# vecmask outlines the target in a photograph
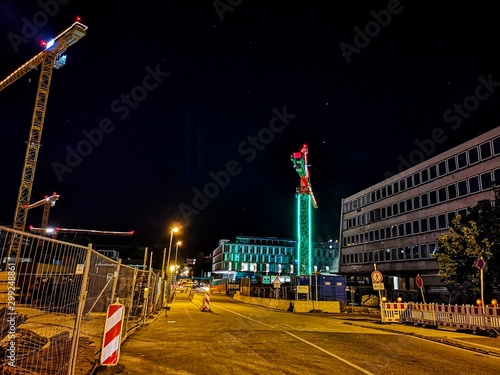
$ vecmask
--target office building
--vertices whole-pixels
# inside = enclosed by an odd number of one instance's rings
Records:
[[[348,197],[342,200],[340,244],[340,273],[347,276],[349,282],[359,288],[359,294],[369,294],[372,286],[370,276],[375,264],[378,271],[382,272],[389,297],[399,295],[408,300],[420,299],[420,291],[415,284],[415,277],[419,274],[423,278],[425,291],[434,298],[441,298],[450,294],[439,278],[437,261],[431,257],[436,250],[437,237],[443,232],[447,232],[456,214],[465,214],[469,207],[476,205],[480,200],[493,200],[495,184],[500,186],[500,126],[458,146]]]

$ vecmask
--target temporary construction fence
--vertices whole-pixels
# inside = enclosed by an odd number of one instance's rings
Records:
[[[146,271],[123,265],[118,261],[106,257],[92,249],[92,244],[86,247],[14,230],[0,226],[0,374],[90,374],[97,365],[105,326],[107,308],[112,303],[122,303],[125,310],[123,321],[122,341],[126,339],[127,333],[144,323],[148,315],[162,308],[161,293],[163,286],[159,277],[150,270]]]
[[[487,306],[457,305],[434,304],[414,303],[385,303],[381,305],[381,312],[382,322],[411,323],[431,326],[446,327],[459,329],[496,331],[500,331],[500,308],[496,306]]]

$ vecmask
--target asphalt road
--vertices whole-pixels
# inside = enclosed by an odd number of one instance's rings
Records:
[[[210,312],[202,312],[198,306],[190,301],[185,294],[179,294],[168,312],[164,312],[151,324],[134,333],[122,345],[119,365],[99,374],[190,374],[211,375],[240,374],[395,374],[489,374],[497,372],[500,365],[500,358],[466,350],[411,336],[367,328],[359,325],[346,324],[345,320],[328,318],[318,314],[297,314],[240,303],[224,296],[211,296]]]

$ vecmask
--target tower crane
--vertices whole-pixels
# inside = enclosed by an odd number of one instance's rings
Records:
[[[297,208],[297,216],[298,238],[297,246],[298,256],[298,275],[310,275],[312,271],[312,247],[311,234],[312,230],[311,211],[311,207],[318,208],[317,202],[312,190],[308,161],[308,147],[305,143],[299,152],[292,153],[291,158],[295,169],[299,175],[300,179],[300,186],[296,188]]]
[[[13,229],[20,231],[25,231],[27,212],[32,189],[39,150],[41,143],[41,138],[53,68],[57,69],[63,66],[66,61],[66,55],[63,54],[68,48],[77,42],[86,35],[87,26],[76,20],[72,25],[50,41],[45,44],[45,49],[29,60],[0,82],[0,91],[2,90],[33,69],[41,65],[41,70],[36,95],[35,104],[27,146],[21,181],[14,218]],[[16,253],[16,262],[19,256],[18,248],[21,242],[20,236],[15,235],[13,238],[9,247],[8,256],[9,258],[12,252]]]
[[[58,200],[60,196],[55,193],[54,192],[52,196],[47,196],[43,199],[29,205],[27,207],[28,210],[34,208],[41,206],[44,206],[44,208],[41,225],[41,229],[45,230],[47,228],[50,209],[50,208],[55,206],[56,201]]]

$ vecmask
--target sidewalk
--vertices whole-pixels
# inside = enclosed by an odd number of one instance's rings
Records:
[[[380,330],[412,336],[453,346],[475,351],[483,354],[487,354],[500,357],[500,337],[490,337],[485,333],[474,333],[470,331],[462,331],[449,328],[425,327],[408,323],[382,323],[380,315],[373,314],[345,313],[340,314],[332,314],[332,318],[345,320],[344,324],[353,325],[376,330]]]

